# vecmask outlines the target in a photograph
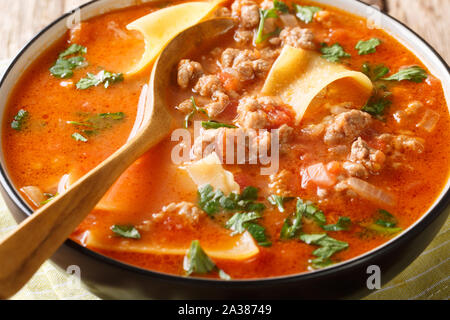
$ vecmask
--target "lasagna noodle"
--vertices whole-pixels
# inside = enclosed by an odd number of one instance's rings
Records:
[[[128,252],[148,254],[173,255],[185,255],[189,248],[191,242],[187,242],[183,244],[172,245],[168,245],[164,243],[157,243],[157,241],[147,242],[143,239],[139,240],[123,239],[109,239],[94,230],[90,230],[86,240],[86,246],[102,250],[124,252]],[[220,238],[224,241],[214,242],[200,239],[202,247],[211,258],[236,261],[248,259],[258,254],[259,250],[252,237],[248,232],[233,237],[229,236],[229,231],[226,231],[226,236]]]
[[[301,121],[311,103],[318,94],[325,88],[332,83],[340,79],[349,78],[353,79],[356,83],[355,87],[361,90],[363,94],[369,96],[373,89],[372,81],[363,73],[349,70],[340,64],[330,62],[322,58],[318,53],[296,48],[289,46],[285,46],[273,66],[264,84],[262,92],[265,95],[278,96],[287,104],[293,107],[296,114],[296,120],[297,124]]]
[[[223,0],[213,0],[204,2],[191,2],[168,7],[149,14],[134,21],[127,25],[127,29],[141,32],[144,37],[145,45],[145,50],[141,59],[127,74],[132,75],[141,71],[151,64],[157,57],[168,43],[181,32],[198,23],[209,16],[213,11]]]

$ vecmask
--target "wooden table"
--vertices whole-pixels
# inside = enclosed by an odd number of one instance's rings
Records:
[[[0,0],[0,60],[14,56],[18,51],[33,35],[59,16],[63,13],[69,11],[78,6],[90,0]],[[447,16],[450,12],[450,0],[363,0],[366,2],[379,5],[387,12],[393,16],[404,22],[431,43],[444,58],[448,63],[450,60],[450,38],[447,33],[450,28],[450,21]]]

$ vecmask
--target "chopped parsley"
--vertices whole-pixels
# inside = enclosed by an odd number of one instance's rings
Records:
[[[229,280],[232,278],[222,270],[218,269],[215,263],[211,259],[205,252],[200,245],[198,240],[192,241],[189,249],[187,253],[184,258],[183,264],[183,268],[188,276],[192,274],[205,274],[217,270],[221,279],[225,280]]]
[[[255,44],[259,44],[265,41],[270,37],[278,35],[281,30],[278,28],[273,32],[264,35],[264,27],[266,19],[271,18],[279,18],[278,12],[285,13],[289,12],[289,8],[284,2],[275,0],[274,3],[274,7],[270,9],[259,9],[260,16],[260,20],[258,28],[254,42]]]
[[[343,231],[348,230],[351,224],[351,219],[347,217],[339,217],[338,221],[336,224],[324,225],[322,227],[324,230],[329,231]]]
[[[199,207],[209,215],[212,216],[217,213],[222,212],[255,212],[260,213],[265,209],[265,205],[262,203],[253,202],[258,199],[258,189],[254,187],[249,187],[245,188],[241,195],[232,192],[227,196],[220,190],[214,190],[211,185],[206,185],[198,188],[198,199]]]
[[[246,223],[245,226],[254,239],[257,241],[258,245],[265,247],[270,247],[273,243],[269,241],[267,236],[265,232],[265,228],[262,226],[258,224],[254,223]]]
[[[358,54],[361,55],[365,55],[369,54],[374,53],[376,52],[376,48],[381,44],[381,40],[377,38],[373,38],[366,41],[359,41],[355,47],[356,50],[358,50]]]
[[[140,239],[141,237],[140,233],[139,232],[134,226],[130,225],[114,225],[111,227],[111,231],[113,231],[115,235],[116,235],[120,237],[132,239]]]
[[[310,6],[303,6],[296,4],[294,4],[294,8],[296,13],[297,18],[304,22],[304,23],[308,24],[313,21],[314,14],[322,10],[320,7]]]
[[[326,234],[302,234],[300,237],[301,240],[310,245],[321,246],[317,249],[311,253],[318,258],[311,260],[312,267],[317,269],[326,267],[334,263],[331,258],[334,254],[340,251],[347,249],[349,245],[347,242],[340,241],[330,237]]]
[[[404,68],[400,70],[395,74],[387,78],[383,78],[382,80],[389,81],[399,81],[408,80],[416,83],[420,83],[424,81],[424,80],[428,78],[427,72],[422,68],[418,66],[414,66],[410,67]]]
[[[233,231],[231,235],[239,234],[245,232],[246,228],[245,225],[247,222],[256,220],[262,217],[261,216],[261,215],[255,212],[249,212],[247,213],[237,213],[232,216],[226,223],[225,227]]]
[[[284,203],[293,199],[295,198],[291,197],[284,197],[277,195],[270,195],[267,200],[269,201],[269,203],[277,207],[280,212],[285,212]]]
[[[49,193],[44,193],[44,195],[47,199],[41,202],[41,206],[46,204],[52,201],[54,198],[58,196],[58,193],[54,195]]]
[[[23,109],[20,109],[17,114],[18,115],[14,116],[14,120],[11,123],[11,128],[17,131],[18,131],[22,130],[25,123],[29,116],[29,112]]]
[[[317,224],[321,226],[325,224],[326,222],[326,218],[324,213],[315,206],[312,202],[308,201],[304,202],[302,199],[298,198],[297,204],[296,207],[296,211],[300,211],[307,218],[313,219]]]
[[[384,77],[384,76],[390,72],[389,68],[385,65],[384,64],[380,64],[376,66],[373,66],[369,63],[367,62],[362,65],[361,71],[365,74],[374,82],[379,80]]]
[[[83,134],[90,136],[98,134],[100,131],[111,128],[115,124],[119,121],[125,119],[125,113],[121,112],[117,112],[115,113],[102,113],[93,115],[87,114],[81,114],[85,116],[84,120],[76,121],[67,121],[67,123],[72,125],[87,128],[81,130]]]
[[[88,139],[79,133],[77,132],[76,132],[71,135],[71,137],[75,140],[81,142],[88,142]]]
[[[384,118],[383,116],[385,112],[386,108],[387,108],[393,103],[389,98],[392,93],[388,91],[386,87],[382,85],[383,86],[375,87],[374,93],[362,108],[361,110],[370,114],[374,117],[384,122]]]
[[[332,46],[329,46],[323,42],[321,50],[322,54],[322,58],[323,58],[331,62],[340,62],[342,57],[343,58],[347,58],[352,56],[344,50],[342,46],[338,43],[333,44]]]
[[[76,85],[77,89],[84,90],[92,87],[96,87],[101,84],[103,84],[104,88],[108,88],[112,84],[120,82],[124,80],[123,73],[112,73],[108,71],[102,70],[97,74],[87,73],[87,77],[80,79]]]
[[[187,115],[186,116],[184,122],[184,126],[186,129],[189,128],[189,125],[192,119],[196,114],[201,113],[207,115],[207,112],[202,108],[198,107],[195,100],[193,96],[191,96],[192,111]],[[203,123],[202,124],[203,126]]]
[[[291,217],[286,218],[282,227],[280,235],[280,239],[286,239],[284,240],[291,239],[297,237],[302,229],[302,225],[303,211],[298,209],[300,208],[297,206],[295,217],[291,218]]]
[[[77,44],[73,44],[60,54],[54,65],[50,68],[50,72],[54,77],[67,79],[73,77],[73,70],[77,68],[81,68],[87,66],[86,59],[82,55],[87,53],[87,48]],[[66,57],[77,54],[81,54],[68,58]]]
[[[203,128],[208,130],[210,129],[229,128],[237,128],[236,126],[228,124],[218,122],[213,120],[208,120],[210,121],[204,121],[202,122],[202,126]]]
[[[385,210],[379,210],[375,218],[374,222],[370,225],[368,227],[369,230],[375,231],[379,233],[388,234],[395,234],[403,230],[402,229],[402,228],[397,227],[398,222],[397,220],[392,214]]]

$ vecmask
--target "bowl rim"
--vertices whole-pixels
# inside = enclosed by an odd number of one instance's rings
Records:
[[[429,212],[400,234],[383,244],[367,252],[353,258],[323,269],[316,270],[295,274],[265,278],[225,280],[195,277],[187,277],[180,275],[170,274],[146,269],[117,260],[87,248],[70,239],[66,240],[63,244],[85,255],[108,265],[145,276],[157,278],[162,281],[213,286],[219,284],[226,287],[238,287],[290,282],[311,280],[320,277],[324,278],[335,273],[348,271],[360,265],[366,264],[376,257],[382,256],[406,243],[414,238],[428,226],[450,206],[450,188],[437,198]],[[49,24],[28,41],[12,60],[0,79],[0,87],[2,87],[7,77],[17,62],[33,43],[37,41],[40,37],[60,21],[69,17],[75,12],[102,0],[92,0],[64,14]],[[33,212],[29,205],[24,201],[8,176],[6,168],[0,162],[0,183],[13,204],[25,215],[30,216]],[[404,23],[384,12],[379,10],[381,14],[399,24],[424,44],[445,67],[450,76],[450,67],[443,57],[422,37]],[[354,1],[368,7],[372,6],[359,0]],[[446,185],[443,190],[449,186]]]

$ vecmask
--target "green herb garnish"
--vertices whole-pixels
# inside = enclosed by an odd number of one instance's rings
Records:
[[[56,197],[58,196],[58,193],[55,194],[55,195],[48,193],[44,193],[44,195],[47,199],[41,202],[41,206],[42,206],[50,202]]]
[[[79,133],[78,132],[74,132],[76,133],[73,133],[71,137],[75,140],[81,142],[88,142],[88,139]]]
[[[186,115],[184,123],[184,126],[186,129],[189,128],[189,125],[192,119],[196,114],[201,113],[206,114],[204,115],[208,116],[206,111],[202,108],[198,107],[195,100],[193,96],[191,97],[192,111],[187,115]]]
[[[382,80],[389,81],[399,81],[408,80],[416,83],[420,83],[424,81],[424,80],[428,78],[427,72],[422,68],[418,66],[411,66],[413,67],[404,68],[399,71],[395,74],[387,78],[383,78]]]
[[[104,88],[108,88],[112,84],[120,82],[124,80],[123,73],[112,73],[108,71],[102,70],[97,74],[87,73],[87,77],[80,79],[76,85],[77,89],[83,90],[103,84]]]
[[[301,240],[310,245],[321,246],[317,249],[312,254],[318,258],[311,261],[313,267],[317,269],[319,268],[323,268],[332,264],[331,256],[340,251],[347,249],[349,245],[345,242],[339,241],[335,239],[330,237],[326,234],[304,234],[300,236]]]
[[[373,53],[377,52],[376,51],[376,47],[380,45],[381,44],[381,40],[377,38],[373,38],[366,41],[359,41],[355,47],[356,50],[358,50],[358,54],[361,55],[365,55]]]
[[[326,218],[324,213],[315,206],[312,202],[308,201],[304,202],[302,199],[298,198],[296,207],[296,211],[298,212],[302,212],[302,213],[304,217],[313,219],[317,224],[321,226],[325,224],[326,222]]]
[[[308,24],[313,21],[314,14],[322,10],[320,7],[310,6],[303,6],[296,4],[294,4],[294,8],[296,13],[297,18],[304,22]]]
[[[187,253],[184,258],[183,267],[185,271],[188,276],[192,274],[205,274],[217,270],[221,279],[226,280],[231,280],[231,277],[222,270],[218,269],[215,263],[211,259],[205,252],[200,245],[198,240],[192,241],[189,249]]]
[[[270,195],[267,200],[269,201],[269,203],[277,207],[280,212],[285,212],[284,203],[293,199],[295,198],[291,197],[285,197],[277,195]]]
[[[213,120],[208,120],[210,121],[204,121],[202,122],[202,126],[203,128],[208,130],[209,129],[229,128],[237,128],[236,126],[228,124],[218,122]]]
[[[17,114],[18,115],[14,116],[14,120],[11,123],[11,128],[18,131],[22,130],[24,124],[29,116],[29,112],[23,109],[20,109]]]
[[[289,217],[285,219],[280,235],[280,239],[292,239],[298,236],[302,228],[302,225],[303,211],[299,210],[296,210],[295,217],[293,218]]]
[[[232,235],[243,233],[246,229],[245,224],[248,222],[256,220],[262,217],[259,214],[255,212],[249,212],[247,213],[237,213],[232,216],[226,223],[225,227],[233,231],[231,234]]]
[[[111,229],[116,235],[125,238],[136,239],[140,239],[141,237],[140,233],[139,232],[134,226],[130,225],[112,225]]]
[[[110,128],[119,121],[125,119],[125,113],[121,112],[114,113],[106,113],[96,114],[90,117],[89,114],[86,114],[87,118],[83,120],[79,121],[67,121],[67,123],[72,125],[89,128],[82,130],[83,134],[90,136],[96,135],[101,131]]]
[[[362,65],[361,71],[365,74],[374,82],[379,80],[391,71],[389,69],[385,64],[380,64],[376,66],[373,66],[369,63],[367,62]]]
[[[260,16],[260,21],[256,35],[255,40],[255,44],[259,44],[265,41],[270,37],[275,36],[279,34],[281,30],[277,28],[275,31],[264,35],[264,27],[266,19],[271,18],[279,18],[277,12],[285,13],[289,12],[289,8],[284,2],[275,0],[274,3],[274,7],[270,9],[264,9],[266,10],[261,9],[259,10]]]
[[[347,217],[339,217],[338,221],[336,224],[324,225],[322,227],[324,230],[329,231],[343,231],[348,230],[351,224],[351,219]]]
[[[345,52],[342,46],[338,43],[333,44],[332,46],[328,46],[325,42],[322,46],[321,50],[322,54],[322,58],[323,58],[331,62],[340,62],[341,58],[347,58],[352,56],[349,53]]]
[[[82,55],[87,53],[87,48],[77,44],[72,44],[70,47],[61,53],[60,53],[58,58],[54,65],[50,68],[50,72],[54,77],[61,78],[71,78],[73,75],[73,70],[77,68],[81,68],[87,66],[87,63],[85,58],[81,56],[75,56],[68,58],[67,57],[71,55],[78,54]]]
[[[379,233],[390,234],[394,234],[399,232],[402,231],[402,228],[397,227],[398,222],[397,220],[392,214],[385,210],[379,210],[375,218],[375,222],[368,226],[368,229],[375,231]]]

